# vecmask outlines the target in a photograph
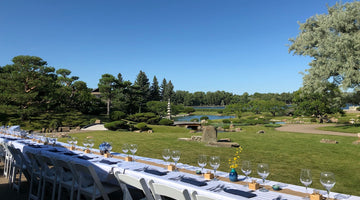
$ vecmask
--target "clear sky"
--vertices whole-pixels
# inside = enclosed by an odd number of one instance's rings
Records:
[[[269,93],[293,92],[302,86],[302,75],[298,74],[308,68],[309,58],[294,56],[288,53],[288,39],[296,36],[299,31],[298,21],[303,23],[308,18],[317,14],[327,13],[327,5],[334,6],[335,0],[211,0],[0,0],[0,66],[12,63],[11,59],[18,55],[26,55],[37,56],[48,62],[48,66],[58,69],[63,68],[71,70],[73,76],[78,76],[92,88],[96,88],[102,74],[108,73],[115,76],[120,72],[124,79],[134,82],[140,70],[145,72],[151,83],[155,74],[160,84],[164,78],[172,81],[175,90],[184,90],[189,92],[222,90],[236,94],[260,92]]]

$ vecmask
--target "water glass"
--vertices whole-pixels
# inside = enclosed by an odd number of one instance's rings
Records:
[[[211,156],[209,160],[210,165],[214,170],[214,178],[213,180],[215,181],[220,180],[216,178],[216,170],[220,165],[220,157],[218,156]]]
[[[306,193],[308,193],[307,189],[310,184],[311,186],[312,180],[312,178],[310,169],[301,169],[300,177],[300,181],[304,186],[305,184],[306,189]],[[309,197],[305,197],[302,199],[307,200],[309,199]]]
[[[94,146],[94,140],[92,139],[88,139],[88,147],[91,148]]]
[[[267,192],[270,191],[265,188],[265,179],[268,177],[269,173],[269,168],[268,164],[262,163],[258,164],[258,166],[257,171],[259,175],[262,179],[263,181],[263,185],[264,185],[259,191],[263,192]]]
[[[171,157],[173,160],[175,164],[175,170],[173,171],[178,171],[176,167],[176,165],[179,160],[181,155],[180,151],[176,150],[172,151]]]
[[[247,160],[243,160],[245,161],[242,161],[241,171],[245,174],[246,178],[245,177],[245,181],[247,180],[249,175],[250,175],[252,171],[251,166],[251,162]]]
[[[331,188],[334,187],[334,186],[336,182],[334,174],[331,172],[321,172],[320,179],[321,184],[324,186],[327,191],[328,195],[327,199],[330,199],[330,196],[329,196]]]
[[[201,168],[201,173],[203,173],[203,169],[207,164],[207,156],[205,155],[199,155],[198,160],[198,164]]]
[[[168,160],[169,160],[171,156],[171,152],[170,149],[164,149],[162,153],[162,156],[166,162],[166,165],[168,165]]]
[[[82,143],[83,143],[83,146],[87,149],[89,149],[89,143],[87,138],[85,138]]]

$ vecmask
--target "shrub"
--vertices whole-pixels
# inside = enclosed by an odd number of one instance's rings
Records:
[[[127,116],[126,115],[124,112],[120,111],[115,111],[110,114],[110,119],[115,121],[123,119]]]
[[[222,122],[225,123],[231,123],[229,119],[223,119]]]
[[[190,113],[195,112],[195,109],[192,107],[185,107],[184,110],[185,113]]]
[[[317,119],[316,118],[312,118],[311,117],[310,122],[317,122]]]
[[[225,125],[221,127],[224,129],[229,129],[231,127],[229,125]]]
[[[138,123],[136,126],[136,128],[137,128],[142,131],[146,131],[152,128],[148,127],[146,123],[140,122],[142,123]]]
[[[132,121],[137,122],[146,122],[150,119],[156,117],[156,114],[152,113],[148,113],[150,112],[146,113],[139,113],[131,115],[130,114],[127,118]]]
[[[156,117],[148,119],[146,123],[149,124],[155,125],[158,124],[161,118],[159,117]]]
[[[160,120],[159,123],[161,125],[165,125],[169,126],[173,124],[173,121],[169,119],[164,118]]]
[[[110,130],[115,131],[119,129],[128,129],[129,127],[127,123],[127,122],[119,120],[120,121],[115,121],[107,123],[103,126],[106,126],[104,127]]]
[[[210,118],[207,116],[203,116],[199,119],[202,120],[208,120]]]
[[[197,118],[193,118],[189,121],[194,122],[199,122],[199,119]]]
[[[55,119],[54,119],[50,122],[49,127],[50,128],[54,130],[55,130],[59,127],[61,126],[61,122],[59,120]]]
[[[266,124],[263,126],[268,127],[275,127],[273,128],[281,127],[281,125],[279,124]]]
[[[89,120],[90,124],[94,124],[97,119],[95,118],[93,118]]]

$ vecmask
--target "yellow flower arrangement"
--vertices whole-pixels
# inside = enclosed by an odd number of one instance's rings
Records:
[[[241,153],[243,149],[240,145],[240,147],[236,148],[236,153],[235,151],[234,157],[229,159],[229,165],[230,169],[235,168],[235,170],[238,166],[238,165],[240,158],[240,153]]]

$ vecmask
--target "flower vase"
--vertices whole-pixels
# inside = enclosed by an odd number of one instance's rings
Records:
[[[235,169],[233,168],[232,168],[229,174],[229,180],[233,182],[239,181],[238,180],[238,175]]]

